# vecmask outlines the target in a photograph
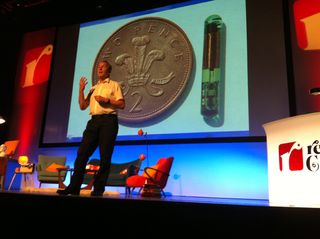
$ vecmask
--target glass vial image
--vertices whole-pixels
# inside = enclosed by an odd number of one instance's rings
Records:
[[[211,15],[205,20],[204,29],[204,40],[203,57],[202,78],[201,101],[201,113],[206,123],[211,126],[216,127],[223,125],[224,117],[224,87],[225,83],[224,79],[225,53],[225,46],[226,36],[225,25],[219,15]]]

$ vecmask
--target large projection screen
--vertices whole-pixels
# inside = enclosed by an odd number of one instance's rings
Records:
[[[89,77],[94,76],[96,59],[103,53],[113,66],[113,72],[120,71],[117,75],[127,79],[115,79],[123,84],[128,92],[125,96],[128,111],[123,118],[130,120],[121,122],[121,109],[119,113],[120,123],[118,140],[127,139],[137,135],[137,131],[141,128],[151,137],[171,138],[176,137],[198,137],[204,134],[209,136],[215,133],[232,132],[243,134],[249,131],[248,104],[247,47],[245,1],[233,1],[232,6],[226,5],[225,1],[216,0],[207,2],[176,7],[167,10],[143,13],[136,16],[94,22],[81,25],[80,28],[71,105],[67,139],[71,141],[78,140],[82,135],[86,122],[90,117],[88,111],[84,114],[78,107],[78,88],[79,80],[82,75]],[[225,99],[218,99],[217,104],[222,104],[216,114],[224,114],[216,125],[206,121],[205,116],[201,114],[201,104],[202,94],[211,94],[202,91],[202,84],[204,80],[211,81],[220,80],[216,89],[208,89],[208,91],[225,90]],[[138,63],[133,66],[133,72],[128,72],[129,63],[121,65],[114,62],[125,54],[130,59],[145,65],[150,64],[149,69],[139,69]],[[206,19],[213,15],[220,16],[222,23],[211,23],[224,25],[214,33],[214,26],[210,26],[208,32],[204,32]],[[206,67],[214,69],[203,69],[203,54],[209,54],[220,59],[221,64]],[[212,34],[220,42],[204,49],[204,38],[207,34]],[[155,81],[154,83],[142,82],[134,83],[132,78],[138,75],[150,75],[146,81]],[[164,54],[163,59],[155,60],[152,55],[147,59],[147,55],[158,50],[160,54]],[[138,46],[131,44],[133,40],[143,41],[143,38],[148,38],[149,44]],[[221,74],[215,79],[202,79],[208,77],[204,74]],[[168,83],[157,83],[155,78],[165,78]],[[206,53],[211,50],[223,52],[226,56],[221,56],[217,53]],[[134,111],[139,107],[146,112],[144,121],[144,113]],[[150,115],[159,113],[150,120],[147,120]],[[136,19],[140,19],[134,24],[128,24]],[[117,44],[121,44],[122,49],[117,50]],[[215,73],[215,68],[219,68],[220,73]],[[147,21],[151,17],[158,17],[151,21]],[[139,99],[140,105],[133,107]],[[156,105],[152,107],[153,101],[158,101]],[[170,21],[179,27],[170,25]],[[224,80],[225,89],[221,88]],[[130,114],[134,115],[133,119],[129,118]],[[189,43],[183,43],[187,38]],[[181,36],[184,31],[185,39]],[[136,119],[135,114],[141,115]],[[223,28],[227,30],[223,35]],[[225,58],[225,65],[221,62]],[[162,110],[167,112],[157,113]],[[162,93],[163,97],[157,96]],[[222,44],[225,40],[227,44]],[[180,95],[176,96],[181,91]]]
[[[273,77],[269,77],[275,71],[270,71],[259,79],[256,71],[257,67],[275,65],[274,69],[278,70],[283,66],[283,70],[277,72],[279,78],[285,78],[285,63],[281,62],[281,57],[271,61],[274,48],[283,46],[279,45],[269,48],[267,54],[259,60],[256,43],[251,31],[259,21],[259,8],[264,8],[250,0],[214,0],[212,1],[189,1],[169,6],[126,15],[89,22],[74,26],[61,27],[58,34],[50,88],[41,144],[79,143],[86,123],[90,118],[89,111],[80,111],[78,104],[78,87],[80,76],[86,76],[89,81],[85,94],[96,81],[95,75],[97,62],[102,59],[107,59],[113,66],[111,78],[120,82],[125,93],[126,110],[119,110],[120,127],[117,142],[130,142],[143,139],[137,133],[140,128],[147,134],[148,140],[190,140],[257,137],[265,135],[261,125],[266,122],[288,116],[287,85]],[[266,26],[259,36],[267,35],[278,39],[278,29]],[[273,87],[277,84],[277,89],[262,89],[257,82],[265,77],[268,78],[268,86]],[[278,110],[265,102],[265,98],[271,90],[276,94],[269,98],[269,102],[278,102]],[[256,13],[252,8],[258,8]],[[276,31],[275,35],[269,32]]]

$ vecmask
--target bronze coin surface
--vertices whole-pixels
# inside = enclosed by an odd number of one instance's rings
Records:
[[[97,64],[103,59],[108,60],[112,66],[111,79],[119,82],[123,92],[126,104],[125,109],[118,111],[118,115],[119,123],[132,124],[146,122],[158,118],[177,102],[179,98],[185,89],[191,74],[193,62],[193,53],[192,46],[186,34],[178,25],[167,19],[156,17],[145,17],[130,22],[124,25],[117,30],[105,41],[96,57],[92,72],[93,86],[98,80],[96,74]]]

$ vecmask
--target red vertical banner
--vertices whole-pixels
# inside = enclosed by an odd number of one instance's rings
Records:
[[[294,9],[294,20],[295,24],[297,41],[300,48],[304,50],[320,50],[320,33],[319,35],[320,29],[320,0],[299,0],[294,3],[293,7]]]
[[[292,56],[294,76],[296,107],[296,114],[302,114],[320,111],[320,96],[309,95],[310,89],[320,87],[320,0],[290,0],[291,19],[290,20],[292,32],[291,38],[292,42]]]
[[[23,39],[17,75],[17,81],[15,93],[14,114],[14,122],[16,134],[20,141],[18,153],[20,155],[30,155],[34,147],[38,146],[39,138],[46,98],[48,82],[50,75],[51,63],[53,52],[55,33],[55,27],[38,31],[26,33]]]

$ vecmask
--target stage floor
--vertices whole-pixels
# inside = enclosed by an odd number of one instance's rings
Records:
[[[119,226],[126,229],[122,233],[130,236],[131,230],[138,230],[139,238],[143,237],[140,233],[154,232],[156,226],[157,230],[171,228],[172,232],[187,236],[191,233],[197,233],[197,239],[206,236],[224,234],[215,238],[235,238],[242,236],[253,238],[292,238],[306,238],[312,236],[318,239],[320,219],[320,208],[276,207],[270,206],[268,200],[260,200],[238,199],[169,196],[162,198],[142,197],[137,195],[129,196],[108,191],[103,197],[92,197],[87,191],[78,196],[60,196],[55,193],[55,189],[40,192],[12,191],[0,191],[0,205],[5,206],[6,222],[16,221],[22,215],[35,225],[46,224],[42,226],[54,225],[58,222],[65,227],[72,227],[76,224],[79,230],[86,230],[91,227],[96,228],[105,227],[106,232],[115,231],[119,234]]]
[[[136,193],[129,196],[125,194],[114,191],[106,191],[102,197],[94,197],[90,196],[91,190],[82,190],[80,196],[74,196],[70,195],[65,197],[93,198],[107,199],[138,200],[156,201],[167,202],[193,203],[206,204],[214,204],[231,205],[254,206],[269,206],[268,200],[245,199],[237,198],[223,198],[207,197],[185,196],[171,196],[171,195],[164,197],[159,198],[157,197],[142,197]],[[57,194],[56,192],[57,188],[32,188],[21,191],[17,191],[13,190],[9,191],[5,190],[1,192],[3,193],[18,194],[35,195],[33,196],[40,195],[55,196],[60,197],[64,197]]]

